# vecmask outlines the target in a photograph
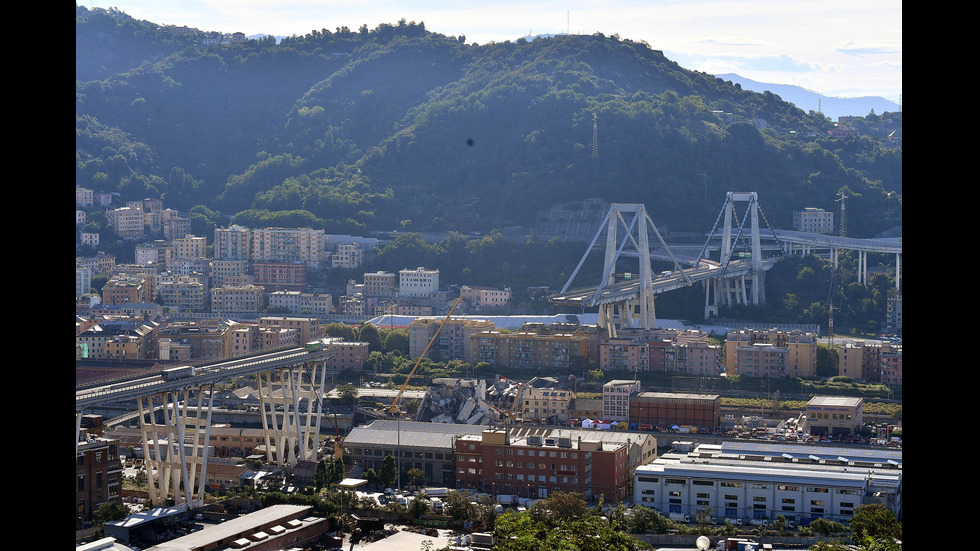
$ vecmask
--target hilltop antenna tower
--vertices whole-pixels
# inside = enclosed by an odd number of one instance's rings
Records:
[[[840,220],[839,237],[846,237],[847,233],[846,218],[845,204],[846,196],[842,189],[840,193],[840,198],[836,200],[841,203],[840,214]]]

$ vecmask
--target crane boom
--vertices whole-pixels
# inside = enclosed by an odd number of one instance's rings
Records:
[[[430,340],[425,349],[419,357],[394,400],[389,408],[389,413],[393,414],[398,411],[397,405],[421,361],[425,356],[429,349],[440,333],[442,328],[450,319],[452,314],[463,298],[459,297],[441,323],[436,332]]]

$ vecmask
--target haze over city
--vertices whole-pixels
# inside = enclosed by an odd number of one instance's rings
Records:
[[[621,0],[599,4],[584,2],[453,2],[422,0],[356,3],[333,1],[291,0],[271,3],[222,0],[157,2],[148,0],[83,1],[78,4],[91,8],[116,8],[135,18],[163,25],[189,26],[205,31],[242,32],[248,36],[264,34],[276,36],[302,35],[316,30],[346,27],[355,30],[365,24],[370,30],[383,23],[422,22],[429,31],[451,36],[465,36],[467,43],[501,42],[531,36],[565,33],[618,35],[625,40],[644,41],[685,68],[713,74],[733,73],[758,82],[795,85],[832,97],[879,96],[900,104],[902,89],[902,3],[883,0],[860,2],[832,1],[774,2],[770,0],[695,0],[686,2]]]

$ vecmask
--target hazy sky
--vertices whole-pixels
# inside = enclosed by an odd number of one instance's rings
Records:
[[[714,74],[735,73],[752,80],[777,84],[794,84],[825,95],[841,97],[880,96],[899,103],[902,89],[902,0],[623,0],[554,2],[545,0],[475,2],[468,0],[368,0],[361,2],[334,0],[76,0],[85,7],[118,8],[132,17],[160,24],[185,25],[205,31],[238,32],[281,36],[304,35],[311,31],[345,26],[355,30],[365,23],[370,30],[382,23],[396,24],[401,18],[424,24],[429,31],[451,36],[465,35],[467,43],[501,42],[531,35],[570,32],[576,34],[600,33],[648,43],[685,68]]]

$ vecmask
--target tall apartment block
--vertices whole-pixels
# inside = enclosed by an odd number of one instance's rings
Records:
[[[250,260],[252,256],[251,243],[251,230],[245,227],[236,225],[225,228],[216,228],[214,233],[213,252],[213,258],[216,260],[228,260],[241,261]]]
[[[308,228],[291,229],[281,228],[264,228],[252,230],[252,258],[254,262],[277,263],[301,263],[313,269],[321,268],[326,259],[326,236],[323,230],[316,230]]]

